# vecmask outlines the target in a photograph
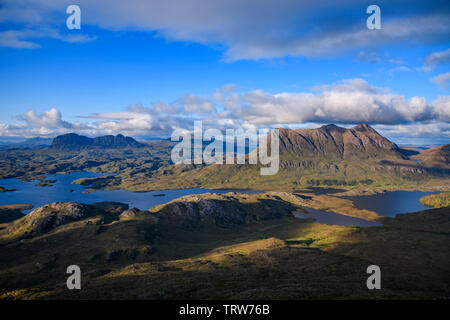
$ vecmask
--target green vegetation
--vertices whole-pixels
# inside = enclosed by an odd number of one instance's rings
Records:
[[[450,266],[450,212],[447,207],[389,218],[377,218],[384,226],[365,228],[323,225],[312,221],[293,218],[291,212],[306,204],[323,208],[331,205],[332,196],[322,195],[305,199],[298,195],[280,192],[257,194],[207,194],[186,196],[144,212],[116,203],[100,203],[92,205],[65,203],[47,205],[18,220],[0,225],[0,298],[7,299],[289,299],[318,299],[443,298],[447,296],[449,283],[447,271]],[[372,264],[383,266],[383,289],[375,292],[365,289],[366,267]],[[65,286],[66,266],[77,263],[82,269],[83,291],[69,291]],[[345,201],[335,205],[342,210],[352,204]]]
[[[420,202],[425,205],[437,208],[447,207],[450,206],[450,192],[445,192],[443,193],[437,194],[433,194],[425,196],[420,199]]]

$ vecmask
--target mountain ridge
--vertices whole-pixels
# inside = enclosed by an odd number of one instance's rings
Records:
[[[17,142],[0,145],[0,150],[15,149],[20,149],[31,148],[29,149],[43,148],[47,147],[51,144],[52,140],[51,138],[34,137],[34,138],[25,139],[24,141]]]
[[[450,163],[450,144],[447,144],[428,149],[422,151],[418,154],[412,156],[411,159],[422,162],[425,161],[439,163],[441,163],[445,165],[449,165]]]
[[[280,146],[280,154],[292,154],[298,156],[314,157],[318,155],[328,158],[350,159],[361,156],[361,153],[365,153],[365,156],[374,157],[391,156],[401,159],[407,159],[407,157],[397,145],[381,135],[368,124],[362,124],[349,128],[340,127],[333,124],[329,124],[313,129],[291,129],[279,128]]]
[[[145,145],[135,140],[134,138],[125,136],[121,134],[115,136],[111,135],[107,135],[98,137],[91,138],[73,133],[69,133],[67,134],[61,135],[54,138],[49,148],[60,149],[76,149],[93,147],[106,148],[112,148],[141,147],[145,146]]]

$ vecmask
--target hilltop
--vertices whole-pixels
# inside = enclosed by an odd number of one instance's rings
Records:
[[[430,162],[438,164],[449,165],[450,163],[450,144],[440,146],[436,147],[422,151],[419,154],[411,156],[411,159],[419,161]]]
[[[69,133],[67,134],[61,135],[54,138],[49,148],[72,150],[76,150],[82,148],[88,148],[92,147],[103,148],[109,148],[144,147],[145,145],[136,141],[133,137],[127,137],[120,134],[115,136],[109,135],[91,138],[73,133]]]
[[[379,227],[329,226],[306,219],[296,219],[291,212],[301,210],[300,206],[325,207],[329,201],[346,212],[365,213],[351,206],[351,201],[323,195],[305,199],[299,194],[269,192],[258,194],[207,194],[182,197],[147,211],[142,211],[120,203],[106,202],[86,205],[73,202],[49,204],[35,209],[28,215],[0,225],[0,299],[273,299],[316,299],[445,298],[448,286],[449,208],[443,208],[385,218],[375,216],[384,225]],[[383,266],[383,290],[371,291],[366,289],[366,267],[372,264]],[[80,265],[85,285],[83,290],[67,290],[65,283],[67,265]]]

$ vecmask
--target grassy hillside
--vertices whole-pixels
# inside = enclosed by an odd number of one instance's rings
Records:
[[[450,206],[450,192],[444,192],[444,193],[428,195],[421,198],[420,201],[422,204],[433,207],[438,208],[446,207]]]
[[[417,164],[407,160],[387,161],[367,160],[358,162],[345,160],[330,161],[324,158],[297,158],[281,156],[279,173],[272,176],[260,176],[260,165],[213,165],[207,166],[171,165],[163,167],[153,172],[151,176],[135,176],[130,179],[122,180],[120,188],[137,191],[156,190],[175,188],[190,188],[194,187],[217,188],[255,189],[266,190],[294,190],[312,187],[337,187],[347,189],[372,189],[376,188],[393,189],[412,189],[417,188],[437,190],[447,190],[450,178],[446,171],[436,170],[432,167],[417,166]]]
[[[131,210],[116,203],[103,203],[88,206],[57,204],[38,210],[36,214],[0,226],[0,297],[18,299],[175,299],[249,299],[412,298],[442,298],[448,295],[449,282],[450,211],[445,208],[387,218],[377,218],[384,226],[365,228],[321,225],[312,221],[295,218],[289,213],[304,204],[324,208],[332,205],[328,196],[319,196],[308,199],[288,193],[238,194],[229,193],[224,195],[203,195],[183,197],[148,211]],[[80,265],[82,272],[82,291],[68,291],[65,286],[65,268],[71,264]],[[382,271],[382,290],[376,292],[367,290],[365,286],[367,265],[380,264]],[[39,228],[44,221],[51,221],[46,228]],[[344,210],[348,202],[336,205]]]
[[[411,157],[413,160],[426,162],[430,163],[434,163],[435,165],[439,165],[448,166],[450,162],[450,144],[440,146],[422,151],[418,154]]]

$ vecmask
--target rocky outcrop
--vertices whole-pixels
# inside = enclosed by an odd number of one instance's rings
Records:
[[[108,223],[120,219],[119,215],[129,208],[127,204],[116,202],[100,202],[88,205],[72,202],[56,202],[47,204],[32,211],[28,214],[15,221],[8,227],[8,231],[13,237],[32,236],[36,236],[44,234],[54,230],[59,227],[74,222],[90,218],[96,216],[100,218],[99,223]]]
[[[256,201],[245,203],[246,197],[245,195],[234,193],[221,194],[223,195],[212,194],[192,195],[179,198],[159,207],[156,214],[162,223],[176,224],[190,227],[194,227],[201,223],[211,223],[221,227],[239,224],[245,224],[260,220],[276,218],[280,218],[284,216],[290,216],[293,206],[276,195],[266,194],[259,199],[253,195]]]
[[[122,212],[119,216],[121,219],[124,218],[134,218],[139,215],[142,214],[142,211],[136,208],[132,208],[127,210],[126,210]]]
[[[73,133],[68,133],[70,134],[66,134],[55,137],[52,142],[50,147],[53,148],[61,149],[86,147],[91,146],[93,142],[93,139]]]
[[[87,218],[88,214],[88,207],[85,205],[73,202],[57,202],[55,203],[48,204],[34,210],[24,217],[20,224],[25,227],[27,234],[37,234],[37,235],[45,233],[60,226],[76,220]]]

